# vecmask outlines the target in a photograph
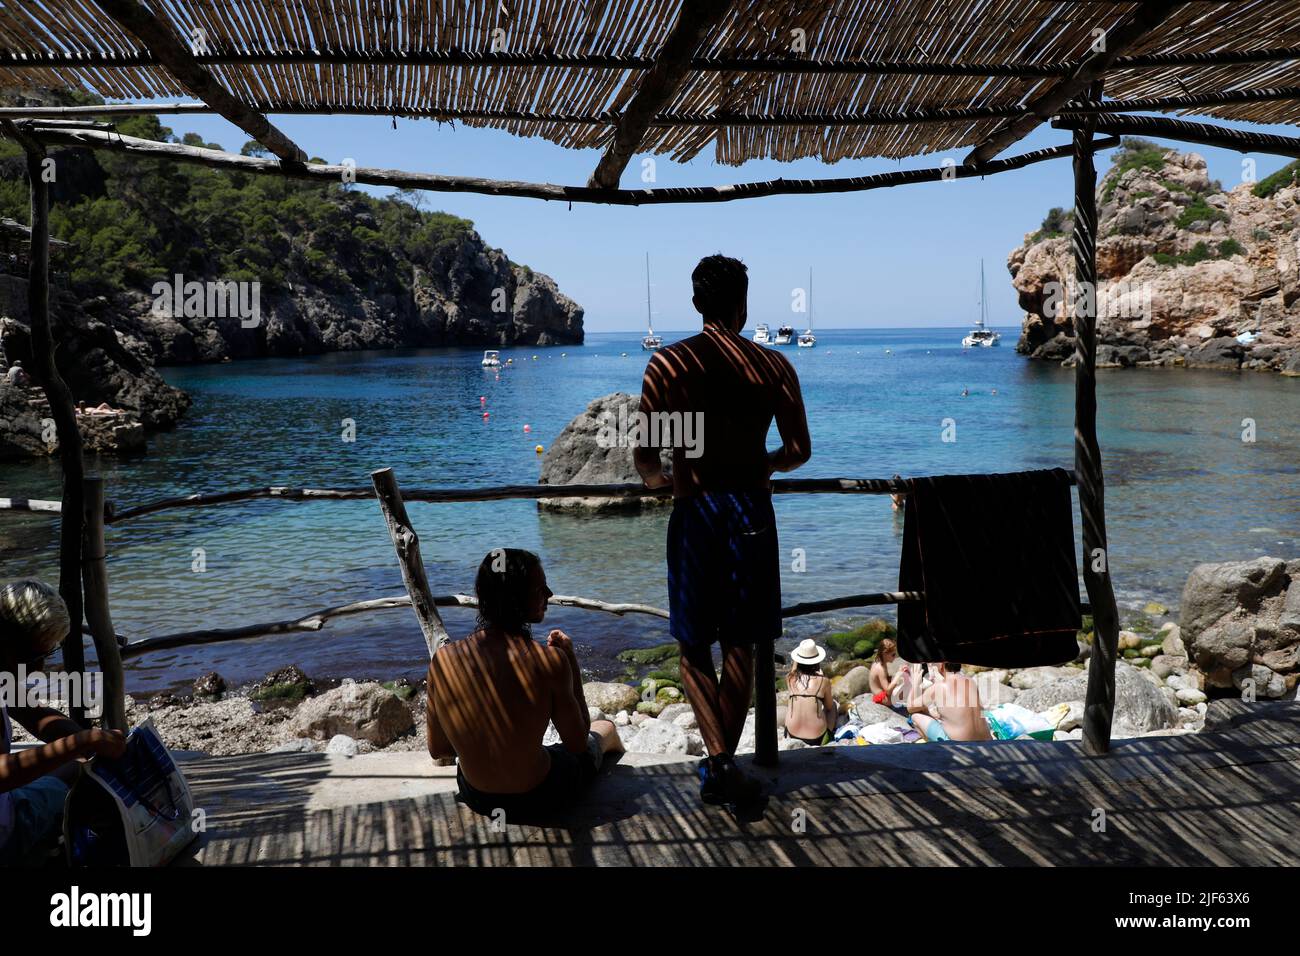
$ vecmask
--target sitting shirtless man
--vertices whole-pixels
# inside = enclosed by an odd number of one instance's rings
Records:
[[[923,682],[910,673],[910,665],[904,665],[909,685],[907,708],[917,730],[930,742],[992,740],[992,736],[982,712],[978,688],[975,682],[961,673],[961,663],[945,662],[930,666],[929,671],[933,683],[923,689]]]
[[[430,662],[428,675],[427,730],[429,752],[434,759],[457,756],[460,800],[476,812],[489,816],[501,808],[509,821],[548,816],[573,805],[596,776],[605,753],[623,751],[613,722],[603,720],[591,722],[583,691],[581,671],[569,636],[552,629],[545,645],[532,640],[530,626],[542,622],[551,593],[538,557],[519,549],[498,549],[488,553],[478,569],[475,587],[479,602],[479,628],[466,638],[443,646]],[[563,742],[546,747],[541,744],[549,722],[553,722]]]

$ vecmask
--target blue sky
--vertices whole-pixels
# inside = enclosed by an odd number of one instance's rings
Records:
[[[587,331],[632,331],[643,327],[645,311],[644,255],[650,252],[656,327],[662,330],[698,329],[698,316],[691,307],[689,273],[701,256],[720,251],[746,261],[750,276],[750,324],[797,319],[791,311],[792,289],[804,286],[812,265],[817,327],[966,326],[978,313],[979,259],[985,259],[991,325],[1019,327],[1021,316],[1005,265],[1007,254],[1038,226],[1049,207],[1071,205],[1071,162],[1062,158],[979,180],[917,184],[859,193],[764,198],[725,203],[637,208],[551,203],[532,199],[429,193],[425,209],[440,209],[472,220],[487,243],[504,249],[512,259],[555,277],[561,289],[585,307]],[[600,157],[597,151],[568,151],[541,139],[524,139],[499,131],[408,120],[349,116],[276,116],[272,120],[308,153],[335,163],[351,157],[358,165],[567,184],[584,184]],[[656,186],[707,185],[774,178],[839,177],[937,165],[949,156],[960,163],[965,149],[912,159],[845,161],[829,166],[810,160],[788,163],[757,161],[738,168],[715,165],[710,150],[684,165],[656,156]],[[249,137],[219,117],[162,116],[177,135],[192,131],[235,152]],[[1210,175],[1229,189],[1242,181],[1242,155],[1225,149],[1166,143],[1207,157]],[[1042,128],[1002,155],[1068,142],[1068,132]],[[1259,179],[1286,164],[1285,158],[1253,154]],[[640,186],[640,155],[624,173],[623,186]],[[1238,125],[1243,128],[1294,135],[1293,128]],[[1109,164],[1109,151],[1098,156],[1099,175]]]

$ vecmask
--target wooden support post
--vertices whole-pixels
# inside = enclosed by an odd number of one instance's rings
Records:
[[[1118,613],[1110,577],[1110,562],[1105,525],[1103,468],[1096,430],[1097,273],[1096,268],[1096,176],[1091,124],[1073,133],[1075,206],[1072,242],[1076,284],[1073,318],[1075,337],[1075,467],[1081,511],[1083,577],[1094,617],[1094,634],[1086,699],[1083,734],[1086,752],[1104,754],[1109,748],[1115,696],[1115,668],[1118,649]],[[1094,86],[1094,97],[1101,97],[1100,82]]]
[[[86,476],[83,481],[84,497],[84,527],[82,553],[82,575],[85,599],[85,617],[93,638],[104,685],[102,724],[106,729],[126,730],[124,675],[116,634],[110,613],[105,559],[104,522],[104,483],[101,476]]]
[[[774,640],[762,639],[755,643],[755,751],[754,764],[766,767],[775,767],[778,763],[775,676],[775,658]]]
[[[70,674],[84,674],[84,651],[82,630],[83,610],[81,575],[83,462],[82,443],[71,393],[56,367],[54,342],[49,311],[49,192],[44,148],[16,130],[12,123],[4,121],[5,132],[22,145],[25,151],[31,198],[31,227],[29,260],[28,303],[33,366],[31,372],[45,392],[56,428],[63,479],[60,540],[59,591],[69,611],[71,629],[62,646],[64,668]],[[75,722],[86,725],[84,707],[71,707],[69,715]]]
[[[450,637],[436,609],[434,597],[429,587],[420,552],[418,536],[411,525],[392,469],[386,468],[372,472],[372,482],[395,548],[405,584],[427,645],[430,659]]]

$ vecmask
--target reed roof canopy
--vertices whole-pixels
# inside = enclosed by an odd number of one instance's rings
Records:
[[[1148,110],[1274,124],[1300,121],[1300,3],[1293,0],[1146,0],[1142,2],[1023,0],[343,0],[18,0],[0,5],[0,89],[72,86],[112,101],[198,96],[192,108],[221,112],[286,162],[307,157],[266,118],[281,113],[353,113],[434,118],[543,138],[564,147],[605,151],[587,187],[614,189],[633,154],[651,153],[685,162],[709,150],[717,164],[739,165],[751,160],[899,158],[964,148],[964,165],[985,163],[1055,115]],[[1104,79],[1105,99],[1088,92]]]

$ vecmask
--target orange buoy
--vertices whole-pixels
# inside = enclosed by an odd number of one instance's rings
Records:
[[[543,445],[539,444],[535,446],[535,452],[538,454],[542,454],[544,450]]]

